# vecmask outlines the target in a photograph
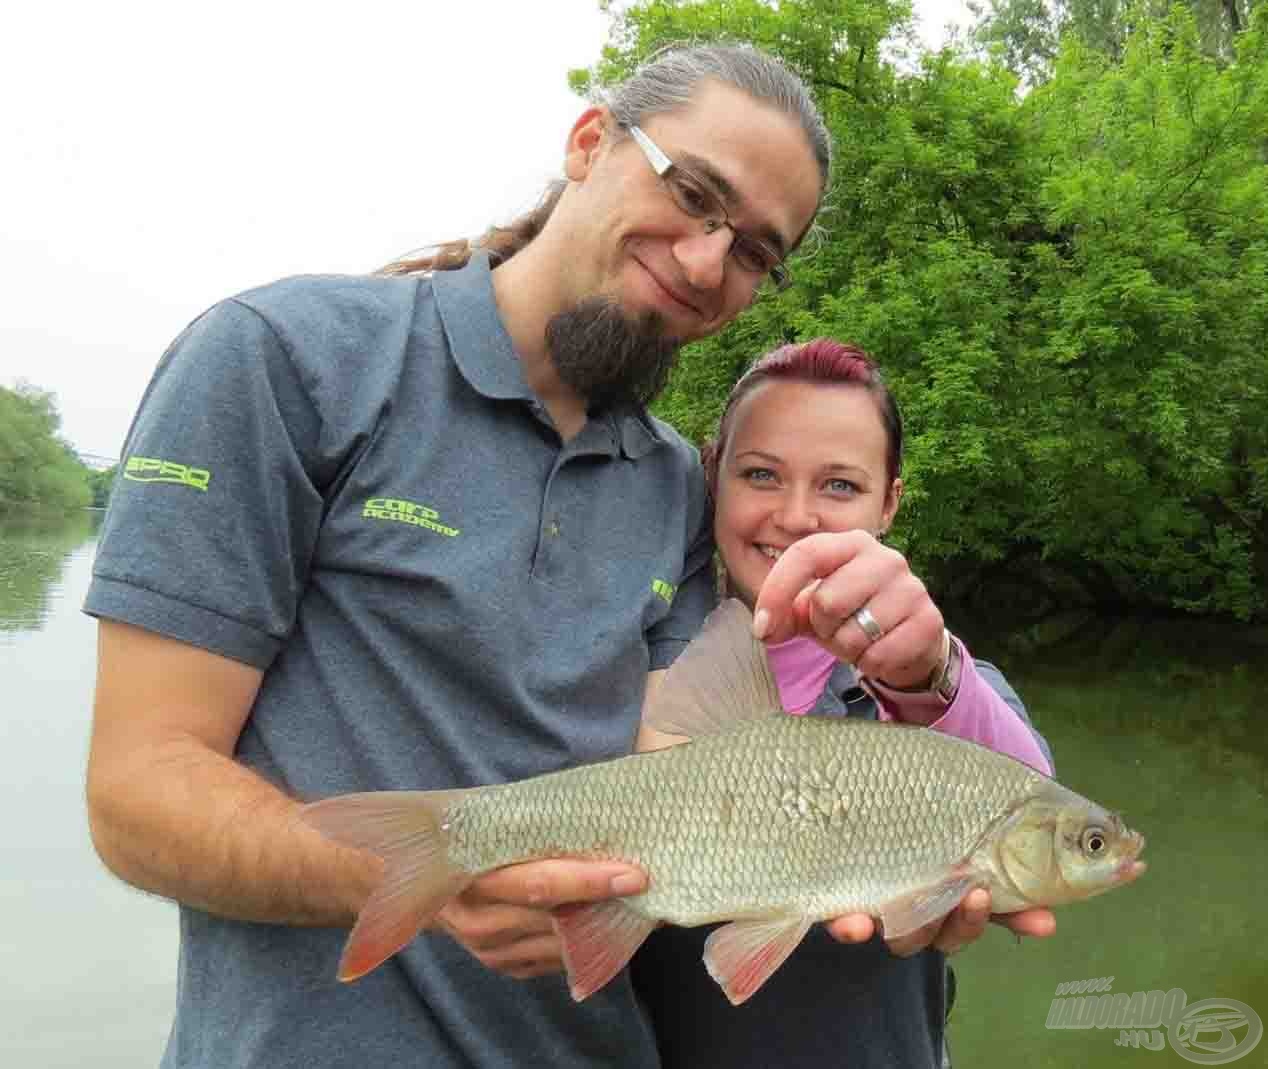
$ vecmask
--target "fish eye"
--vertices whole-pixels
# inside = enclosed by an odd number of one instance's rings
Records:
[[[1089,827],[1083,832],[1081,845],[1084,853],[1091,857],[1095,857],[1104,851],[1107,845],[1106,835],[1100,827]]]

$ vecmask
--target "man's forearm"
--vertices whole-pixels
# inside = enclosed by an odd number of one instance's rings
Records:
[[[190,737],[176,737],[137,748],[125,762],[115,762],[108,774],[90,766],[88,793],[90,824],[94,844],[108,868],[127,883],[205,911],[242,920],[312,926],[349,925],[378,878],[379,865],[371,855],[333,845],[298,819],[300,805],[249,769]]]

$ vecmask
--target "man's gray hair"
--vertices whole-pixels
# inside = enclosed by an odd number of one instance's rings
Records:
[[[822,194],[828,187],[831,163],[831,139],[825,123],[804,81],[778,58],[746,43],[722,43],[700,45],[672,46],[656,54],[637,69],[625,82],[604,90],[599,102],[607,105],[621,125],[641,125],[650,116],[688,106],[700,82],[711,79],[730,85],[798,120],[812,148],[820,170]]]
[[[798,120],[807,137],[821,173],[820,209],[829,183],[831,160],[831,137],[804,81],[779,59],[748,44],[721,43],[671,46],[654,55],[621,84],[598,92],[595,103],[606,105],[621,125],[639,125],[653,115],[689,106],[700,83],[712,79],[734,87]],[[496,267],[527,246],[546,225],[568,183],[560,179],[550,184],[537,206],[506,225],[493,225],[476,240],[460,239],[432,246],[420,255],[406,256],[380,269],[382,274],[407,275],[459,268],[468,262],[475,247],[485,250]]]

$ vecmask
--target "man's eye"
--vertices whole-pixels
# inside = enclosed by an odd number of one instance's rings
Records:
[[[674,171],[667,178],[668,185],[676,200],[684,212],[695,217],[701,217],[717,214],[717,202],[711,193],[694,180],[680,172]]]
[[[778,261],[772,252],[763,244],[743,234],[738,234],[734,242],[731,251],[737,262],[743,269],[756,273],[767,273],[775,267]]]

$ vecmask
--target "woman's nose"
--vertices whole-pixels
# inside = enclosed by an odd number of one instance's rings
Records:
[[[819,529],[820,521],[818,513],[805,495],[799,494],[791,494],[785,500],[775,518],[777,523],[782,529],[799,534],[811,533]]]

